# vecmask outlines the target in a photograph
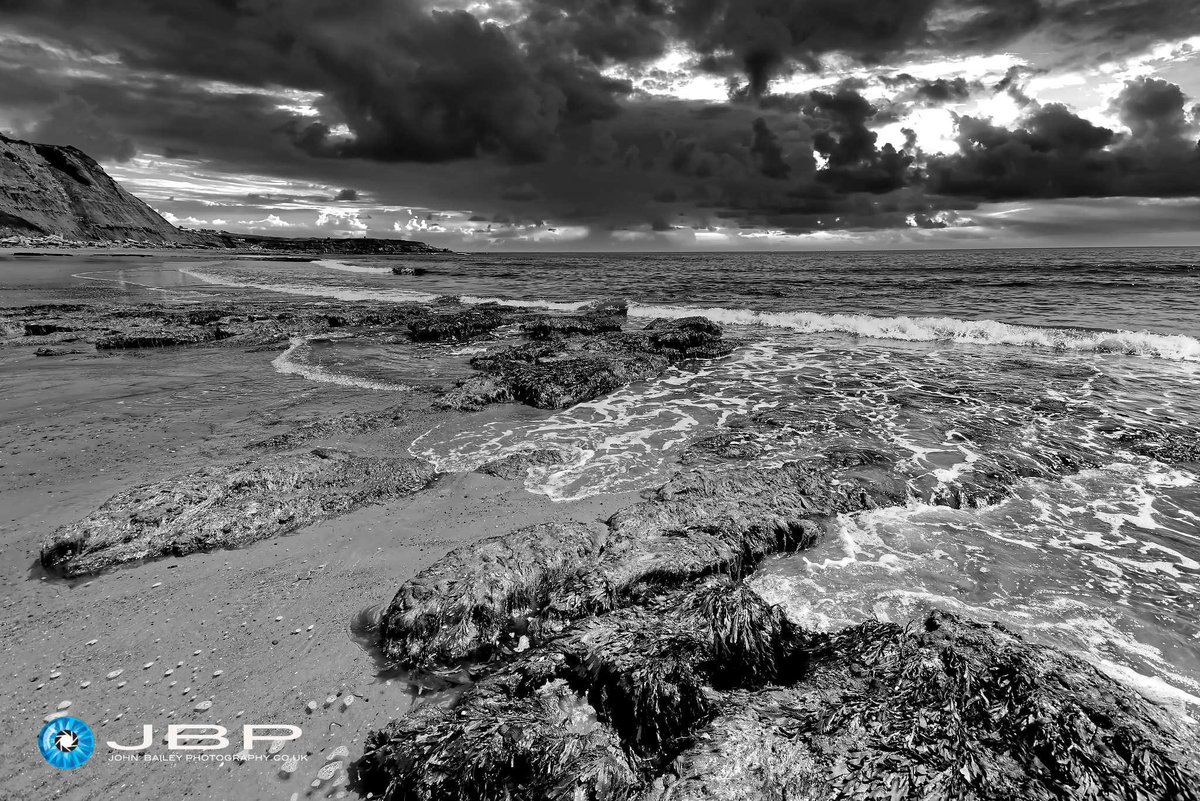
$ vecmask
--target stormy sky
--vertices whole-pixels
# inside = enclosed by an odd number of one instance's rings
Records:
[[[1200,0],[354,0],[0,0],[0,130],[22,138],[79,146],[165,216],[183,226],[290,235],[406,237],[458,249],[800,249],[1200,243]]]

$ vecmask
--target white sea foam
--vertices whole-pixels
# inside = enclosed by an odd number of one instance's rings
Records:
[[[631,305],[629,311],[631,315],[647,318],[701,316],[725,324],[781,328],[810,333],[842,332],[870,338],[912,341],[947,341],[991,345],[1004,345],[1147,356],[1180,361],[1200,361],[1200,340],[1184,335],[1170,335],[1130,331],[1100,332],[1015,325],[989,320],[965,320],[949,317],[880,317],[857,314],[824,314],[812,312],[771,312],[742,309],[679,306]]]
[[[302,360],[310,348],[308,337],[293,337],[290,341],[290,346],[272,362],[273,368],[282,375],[298,375],[313,381],[371,390],[398,392],[412,390],[409,386],[352,377],[331,372],[319,366],[306,364]]]
[[[220,286],[252,289],[313,297],[329,298],[346,301],[416,302],[431,302],[439,296],[433,294],[393,289],[378,290],[310,284],[264,283],[232,279],[196,269],[180,267],[178,271],[201,281]]]
[[[377,275],[390,274],[391,270],[391,266],[375,267],[370,267],[350,264],[340,261],[323,259],[321,260],[315,260],[311,263],[316,266],[339,271]]]

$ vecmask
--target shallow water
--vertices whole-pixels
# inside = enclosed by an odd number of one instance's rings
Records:
[[[531,469],[526,489],[560,501],[655,487],[682,465],[764,465],[863,448],[897,457],[911,497],[909,505],[835,520],[828,538],[811,551],[770,559],[752,581],[804,625],[828,629],[873,617],[905,621],[932,603],[1012,625],[1030,638],[1077,652],[1115,676],[1172,705],[1200,704],[1200,466],[1163,464],[1131,450],[1137,441],[1192,435],[1200,426],[1200,250],[1161,249],[772,255],[471,256],[422,260],[427,276],[394,276],[387,260],[305,264],[212,263],[175,270],[131,265],[120,279],[182,291],[208,284],[233,292],[284,292],[314,299],[424,301],[442,295],[568,310],[597,297],[624,297],[631,302],[631,326],[651,317],[699,314],[721,321],[742,346],[727,359],[673,369],[659,378],[557,413],[532,411],[469,425],[461,419],[426,433],[411,449],[448,471],[464,471],[518,450],[548,446],[568,453],[568,464]],[[421,347],[402,341],[298,341],[275,361],[278,371],[382,393],[451,382],[469,374],[470,355],[498,343]],[[1005,497],[981,497],[967,488],[1003,475]]]

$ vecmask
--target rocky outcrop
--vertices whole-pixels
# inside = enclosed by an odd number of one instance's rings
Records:
[[[154,304],[41,305],[0,310],[0,326],[11,333],[22,332],[20,342],[38,343],[91,342],[97,350],[117,350],[222,343],[228,346],[259,346],[288,341],[290,337],[318,335],[346,329],[392,329],[405,327],[412,321],[432,314],[429,308],[420,304],[375,304],[331,301],[317,302],[242,304],[237,309],[224,306],[169,306]]]
[[[980,625],[937,611],[907,627],[871,621],[830,635],[803,631],[741,583],[711,578],[695,590],[660,595],[640,605],[581,620],[556,638],[516,656],[470,687],[453,708],[426,706],[369,736],[359,768],[363,789],[389,801],[401,799],[641,799],[645,801],[858,798],[987,799],[1117,798],[1196,799],[1200,770],[1196,737],[1158,709],[1073,656],[1027,643],[999,626]]]
[[[422,342],[463,341],[491,332],[511,321],[514,315],[513,310],[495,306],[479,306],[465,309],[431,314],[409,324],[409,329],[413,340]]]
[[[653,321],[643,329],[622,331],[614,314],[596,318],[584,314],[579,323],[549,322],[547,317],[526,323],[526,329],[554,338],[519,345],[473,358],[472,365],[486,376],[467,380],[439,400],[443,407],[474,411],[493,402],[514,399],[542,409],[561,409],[605,395],[630,383],[658,376],[669,367],[689,360],[718,358],[729,354],[735,346],[723,339],[721,327],[704,318]]]
[[[0,135],[0,237],[57,235],[72,240],[136,240],[160,243],[201,243],[201,239],[172,225],[114,181],[93,159],[74,147],[30,143]]]
[[[562,465],[569,461],[569,455],[561,450],[553,448],[536,448],[524,450],[484,464],[477,468],[476,472],[507,480],[514,480],[524,478],[532,468]]]
[[[835,515],[906,502],[910,490],[897,455],[858,447],[775,468],[714,466],[681,473],[642,501],[615,513],[603,528],[574,523],[543,524],[452,552],[402,587],[380,620],[380,643],[387,658],[416,673],[466,666],[475,679],[454,703],[424,706],[369,736],[359,766],[362,789],[388,801],[438,799],[640,799],[644,801],[865,798],[962,799],[1141,798],[1200,799],[1200,739],[1174,717],[1072,655],[1030,644],[1006,629],[935,611],[905,626],[870,621],[832,633],[806,631],[760,597],[741,580],[767,555],[814,545]],[[697,452],[721,460],[749,429],[743,428]]]
[[[419,491],[436,476],[431,466],[413,458],[363,456],[321,449],[305,454],[268,457],[231,466],[207,467],[194,473],[126,490],[108,499],[93,515],[53,532],[41,549],[41,564],[66,576],[89,575],[121,563],[239,546],[281,535],[369,504]]]
[[[836,475],[793,464],[771,470],[749,468],[720,472],[697,471],[677,476],[644,501],[616,512],[602,530],[575,524],[549,524],[525,529],[454,551],[401,587],[382,619],[381,640],[385,655],[407,667],[424,668],[491,656],[525,637],[536,643],[556,635],[565,625],[584,616],[630,604],[661,587],[673,587],[715,572],[741,576],[766,555],[811,546],[821,534],[824,521],[838,514],[876,506],[877,500],[865,489]]]

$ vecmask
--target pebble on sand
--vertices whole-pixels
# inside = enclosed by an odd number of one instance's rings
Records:
[[[72,706],[72,702],[68,700],[64,700],[58,704],[57,709],[60,711],[67,709]]]
[[[327,781],[335,776],[342,768],[343,763],[339,760],[327,764],[320,769],[317,774],[317,778],[323,781]]]
[[[326,761],[331,761],[347,759],[349,756],[349,747],[342,745],[335,748],[326,755]]]
[[[213,702],[210,700],[204,700],[199,703],[194,707],[194,711],[202,712],[209,710],[213,706]]]
[[[86,689],[91,683],[92,682],[86,680],[81,682],[80,683],[80,688],[82,689]]]
[[[106,679],[109,680],[115,679],[123,673],[123,669],[117,669],[110,672],[106,675]]]
[[[342,705],[343,709],[347,709],[352,705],[355,700],[355,696],[351,694],[344,697],[342,701]]]
[[[306,712],[309,714],[313,714],[317,710],[318,706],[317,701],[309,701],[305,706]]]

